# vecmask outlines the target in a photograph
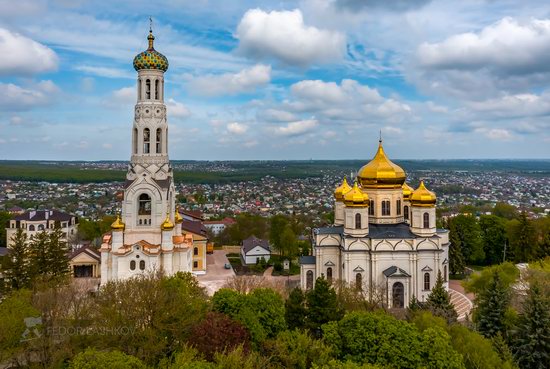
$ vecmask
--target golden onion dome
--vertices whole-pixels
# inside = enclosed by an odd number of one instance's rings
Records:
[[[435,206],[436,202],[436,197],[435,193],[428,190],[425,185],[423,180],[421,181],[419,186],[412,194],[410,198],[411,205],[414,206],[427,207],[431,207]]]
[[[353,188],[344,195],[344,202],[346,206],[355,207],[360,207],[369,206],[369,199],[368,194],[362,191],[359,187],[357,181],[355,181]]]
[[[111,229],[114,230],[124,230],[125,228],[125,223],[121,221],[120,215],[117,215],[117,217],[115,221],[111,224]]]
[[[372,160],[361,168],[358,173],[358,177],[363,188],[374,188],[379,189],[394,188],[398,188],[402,186],[406,179],[405,171],[400,167],[389,160],[384,151],[382,144],[382,140],[380,140],[377,152]]]
[[[179,207],[177,207],[175,213],[174,219],[175,219],[176,224],[182,223],[183,221],[183,219],[180,213],[179,212]]]
[[[406,201],[410,200],[410,197],[414,189],[411,187],[405,182],[402,186],[403,196],[404,200]]]
[[[162,224],[161,225],[161,230],[166,231],[171,230],[174,228],[174,224],[172,223],[170,219],[169,214],[167,214],[166,218]]]
[[[348,185],[347,179],[345,176],[344,179],[341,185],[336,188],[334,192],[335,199],[338,201],[343,201],[344,197],[344,195],[352,189],[352,187]]]

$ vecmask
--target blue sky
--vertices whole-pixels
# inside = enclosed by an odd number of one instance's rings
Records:
[[[150,15],[154,20],[155,48],[167,56],[171,65],[166,75],[166,99],[170,129],[169,148],[171,159],[369,159],[375,152],[380,129],[389,155],[397,159],[458,158],[550,158],[550,5],[547,1],[475,0],[450,1],[426,0],[351,0],[247,1],[177,0],[170,1],[0,0],[0,109],[0,159],[129,160],[136,73],[132,67],[132,58],[146,47]]]

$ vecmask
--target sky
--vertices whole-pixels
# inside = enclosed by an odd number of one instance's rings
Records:
[[[165,96],[168,114],[170,159],[179,160],[238,160],[369,159],[375,154],[380,130],[388,156],[395,159],[550,159],[550,1],[521,0],[302,0],[298,1],[226,0],[89,1],[83,0],[0,0],[0,160],[129,160],[134,106],[136,99],[136,73],[131,64],[135,55],[147,48],[149,17],[153,17],[155,48],[169,59]]]

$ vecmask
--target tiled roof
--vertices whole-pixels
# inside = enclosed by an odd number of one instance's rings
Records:
[[[306,256],[301,256],[299,259],[299,263],[302,264],[315,264],[316,261],[316,257],[314,256],[308,255]]]
[[[244,242],[243,243],[243,249],[246,255],[246,253],[247,253],[254,248],[254,247],[259,246],[269,251],[271,251],[271,249],[268,241],[264,239],[260,239],[254,236],[252,236],[242,241]]]
[[[46,220],[63,221],[70,221],[73,217],[72,215],[55,210],[37,210],[35,211],[28,211],[22,214],[15,217],[15,220],[20,221],[24,220],[27,221],[42,221]]]

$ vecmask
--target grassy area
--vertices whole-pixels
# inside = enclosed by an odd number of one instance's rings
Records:
[[[229,253],[225,255],[229,258],[240,258],[240,254],[236,253]]]

